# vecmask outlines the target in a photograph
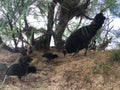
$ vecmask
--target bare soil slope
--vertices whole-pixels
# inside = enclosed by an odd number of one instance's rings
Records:
[[[2,89],[3,90],[120,90],[120,63],[110,61],[110,56],[112,52],[113,51],[105,51],[93,52],[89,51],[88,56],[83,56],[83,51],[82,51],[77,55],[75,57],[71,57],[71,55],[68,55],[64,57],[62,53],[55,50],[52,50],[52,52],[57,53],[59,56],[60,57],[53,60],[53,61],[49,63],[45,62],[45,60],[40,56],[44,53],[42,52],[35,52],[31,55],[34,60],[33,61],[31,64],[37,67],[37,73],[28,75],[24,78],[23,76],[23,81],[19,81],[17,77],[7,77],[7,78]],[[3,51],[5,52],[0,52],[0,63],[6,63],[9,65],[15,62],[17,62],[16,61],[20,55],[18,54],[14,54],[7,52]]]

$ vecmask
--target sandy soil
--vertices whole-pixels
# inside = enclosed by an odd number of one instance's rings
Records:
[[[48,63],[40,56],[44,53],[42,52],[35,52],[31,55],[34,60],[31,63],[31,65],[33,65],[37,67],[37,72],[34,74],[30,74],[25,77],[22,78],[22,81],[19,81],[17,77],[7,77],[7,78],[2,89],[3,90],[120,90],[120,63],[110,61],[110,56],[112,52],[113,51],[103,51],[95,52],[89,51],[87,56],[83,56],[83,51],[79,51],[81,52],[77,55],[73,57],[70,55],[68,55],[64,57],[62,53],[55,50],[52,50],[52,52],[57,53],[59,56],[59,58],[54,59],[52,62]],[[20,56],[19,54],[15,54],[5,51],[0,52],[0,63],[7,63],[8,66],[12,64],[13,63],[17,62],[17,61]]]

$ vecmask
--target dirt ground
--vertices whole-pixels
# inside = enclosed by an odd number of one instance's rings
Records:
[[[7,78],[3,86],[2,90],[120,90],[120,63],[110,61],[110,56],[112,52],[113,51],[101,51],[97,52],[89,51],[87,56],[83,56],[84,51],[80,51],[80,53],[73,57],[71,55],[67,55],[64,57],[62,53],[55,50],[52,50],[50,51],[59,55],[59,58],[54,59],[52,62],[47,63],[43,57],[42,59],[41,55],[44,53],[42,52],[35,52],[30,56],[34,59],[33,60],[31,63],[31,65],[33,65],[37,67],[37,72],[33,74],[32,73],[22,78],[22,81],[19,81],[17,77],[7,77]],[[8,66],[16,62],[20,56],[20,54],[15,54],[2,50],[4,51],[0,51],[0,63],[6,63]]]

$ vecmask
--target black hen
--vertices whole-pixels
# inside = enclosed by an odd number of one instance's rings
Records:
[[[32,66],[29,66],[28,69],[28,74],[31,73],[36,73],[37,70],[36,67]]]
[[[101,28],[103,23],[104,23],[105,17],[104,18],[103,13],[98,13],[100,14],[97,14],[91,24],[87,26],[85,26],[77,30],[70,35],[66,41],[65,46],[65,51],[63,51],[64,55],[67,53],[74,53],[74,54],[78,52],[80,52],[78,51],[85,48],[86,50],[84,55],[88,54],[87,53],[88,46],[92,38],[96,35],[97,31]]]
[[[21,79],[21,77],[27,75],[27,74],[36,72],[36,68],[32,66],[29,66],[29,64],[33,59],[28,56],[23,56],[25,57],[21,57],[18,62],[18,63],[12,65],[7,69],[6,74],[6,75],[11,76],[18,76],[19,79]]]
[[[49,52],[42,55],[43,58],[44,56],[47,60],[47,62],[52,61],[50,60],[60,57],[56,54],[54,54]]]
[[[6,72],[6,75],[9,76],[17,76],[20,80],[22,76],[25,76],[30,73],[36,73],[36,67],[32,66],[24,65],[26,64],[16,63],[18,64],[14,64],[9,67]]]
[[[28,71],[28,65],[20,64],[22,63],[19,63],[11,65],[7,70],[6,73],[7,76],[16,76],[20,79],[22,78],[20,77],[27,75]]]
[[[21,77],[24,76],[25,76],[30,73],[36,73],[36,67],[32,66],[29,66],[29,64],[32,60],[32,58],[28,57],[25,56],[25,57],[19,59],[19,62],[10,66],[7,70],[5,74],[5,76],[0,88],[2,88],[3,85],[5,81],[7,76],[16,76],[20,79],[18,80],[21,80]]]
[[[22,64],[24,64],[29,65],[29,64],[33,59],[32,58],[28,56],[23,56],[25,57],[21,57],[18,62]]]

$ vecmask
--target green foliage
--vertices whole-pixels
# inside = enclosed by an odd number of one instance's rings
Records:
[[[120,14],[119,7],[120,9],[120,0],[93,0],[91,3],[89,12],[87,12],[91,14],[92,15],[93,15],[97,12],[99,12],[99,11],[104,9],[109,10],[110,10],[110,12],[114,15],[119,16]],[[91,11],[92,11],[93,12],[91,12]]]
[[[81,25],[81,20],[78,20],[74,18],[74,19],[69,22],[67,27],[64,33],[63,38],[64,39],[65,39],[73,32],[78,29]]]
[[[24,23],[23,21],[24,17],[26,17],[28,13],[29,6],[35,1],[33,0],[23,0],[25,1],[21,0],[4,0],[0,1],[0,27],[1,25],[0,30],[0,36],[1,36],[7,39],[7,40],[11,40],[12,38],[13,33],[15,37],[18,37],[18,32],[17,30],[21,29],[23,27]]]
[[[38,1],[38,5],[37,6],[40,10],[41,15],[45,16],[47,14],[48,10],[49,0],[43,0],[45,1],[39,0]]]
[[[110,60],[120,62],[120,50],[117,50],[113,52],[110,57]]]
[[[45,24],[47,20],[46,19],[48,15],[48,9],[50,4],[49,0],[1,0],[0,3],[0,36],[7,38],[9,40],[13,39],[12,38],[13,33],[14,34],[16,39],[18,36],[18,31],[19,33],[21,29],[22,34],[24,34],[24,32],[22,32],[23,28],[25,25],[24,18],[30,15],[34,17],[35,20],[36,18],[38,22],[43,22],[42,20],[40,21],[40,19],[41,17],[45,19]],[[100,10],[107,7],[108,8],[110,9],[106,9],[111,11],[114,15],[119,16],[120,12],[119,12],[120,10],[119,9],[120,1],[116,0],[91,0],[91,2],[89,6],[88,10],[86,10],[86,15],[90,17],[94,17],[96,13],[100,12]],[[88,22],[83,22],[83,18],[81,18],[81,21],[77,19],[72,20],[77,22],[71,22],[71,20],[68,24],[68,26],[65,31],[64,34],[63,38],[65,38],[69,36],[71,32],[75,31],[78,28],[82,26],[84,26],[89,23],[88,21],[92,22],[89,20],[84,20]],[[101,41],[100,34],[102,32],[97,32],[99,33],[95,36],[99,38],[99,41]],[[80,0],[80,2],[81,4],[85,2],[85,0]],[[8,23],[9,19],[12,25],[12,31],[11,29],[9,21]],[[56,7],[55,11],[60,12],[58,9],[58,7]],[[28,24],[32,26],[32,24],[30,24],[35,22],[28,22]],[[30,41],[31,41],[31,36],[27,39]],[[55,19],[57,20],[56,23],[58,23],[59,18]],[[41,34],[41,32],[38,32],[37,35]],[[34,32],[36,34],[36,31],[35,29]],[[59,5],[61,4],[56,4]],[[82,21],[83,23],[80,22]],[[56,28],[57,24],[55,27]],[[59,16],[59,13],[58,14]]]
[[[94,74],[101,73],[108,73],[111,69],[109,65],[108,65],[103,62],[100,62],[94,67],[93,72]]]
[[[118,0],[106,0],[104,1],[107,7],[112,8],[116,7],[116,6],[118,2]]]
[[[120,17],[120,0],[105,0],[105,4],[110,7],[109,8],[109,9],[113,15]]]

